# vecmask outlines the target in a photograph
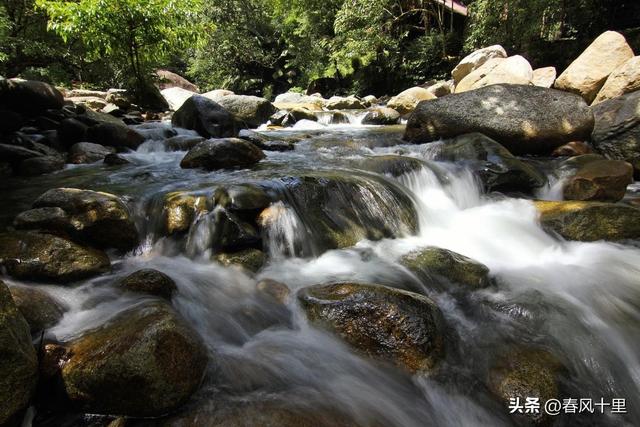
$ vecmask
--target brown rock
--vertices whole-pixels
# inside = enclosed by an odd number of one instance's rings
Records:
[[[569,157],[582,155],[594,153],[591,147],[588,143],[580,141],[572,141],[557,148],[553,151],[551,155],[557,157],[562,157],[566,156]]]
[[[627,185],[633,182],[633,167],[627,162],[616,160],[601,160],[587,163],[578,170],[566,183],[564,187],[564,199],[569,200],[596,201],[606,201],[615,202],[621,200],[625,195]]]
[[[597,104],[605,100],[621,96],[634,91],[640,90],[640,56],[636,56],[627,61],[622,66],[611,73],[593,103],[593,104]]]

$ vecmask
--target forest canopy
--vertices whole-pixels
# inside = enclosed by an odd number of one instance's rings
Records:
[[[34,78],[65,85],[75,84],[90,87],[136,87],[150,82],[157,68],[167,68],[188,77],[203,89],[226,88],[242,93],[269,95],[290,89],[303,91],[308,88],[323,91],[378,95],[392,92],[433,79],[446,78],[460,56],[476,48],[499,43],[512,53],[523,54],[534,66],[555,65],[561,68],[595,36],[605,29],[624,31],[632,44],[637,43],[640,24],[640,6],[636,0],[612,1],[602,0],[468,0],[468,16],[455,12],[439,0],[186,0],[0,0],[0,74],[6,77]]]

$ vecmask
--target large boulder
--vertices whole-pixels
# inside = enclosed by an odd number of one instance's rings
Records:
[[[640,56],[636,56],[626,61],[622,66],[611,73],[602,88],[598,93],[592,105],[597,104],[606,100],[621,96],[634,91],[640,90]]]
[[[263,151],[250,142],[237,138],[223,138],[221,139],[211,139],[201,142],[189,151],[182,160],[180,164],[182,168],[202,168],[208,170],[213,170],[229,168],[239,168],[251,166],[265,158]]]
[[[640,170],[640,90],[619,97],[602,102],[592,107],[595,120],[595,125],[591,139],[595,151],[611,159],[625,160],[633,165],[636,170]]]
[[[81,164],[92,163],[103,160],[107,155],[115,152],[115,149],[111,147],[106,147],[102,145],[88,142],[78,142],[70,147],[68,161],[73,164]]]
[[[419,278],[427,286],[442,286],[446,287],[451,284],[462,285],[471,289],[475,289],[487,287],[491,284],[488,267],[468,257],[446,249],[437,247],[429,247],[417,250],[403,256],[399,262]]]
[[[361,100],[354,96],[343,97],[337,96],[332,96],[326,104],[326,108],[330,110],[335,110],[358,109],[362,109],[367,108]]]
[[[175,73],[168,70],[159,69],[155,71],[158,78],[157,84],[160,91],[170,88],[176,87],[197,93],[199,91],[197,86],[189,81],[183,77]]]
[[[539,213],[541,225],[548,231],[555,233],[568,240],[585,241],[609,240],[614,241],[626,239],[640,239],[640,210],[626,205],[597,202],[571,201],[535,201],[535,206]]]
[[[439,81],[425,88],[429,91],[435,96],[438,97],[447,96],[455,91],[455,85],[452,79],[448,81]]]
[[[443,335],[444,321],[440,310],[434,302],[425,296],[384,286],[352,283],[339,283],[326,285],[317,285],[302,289],[297,295],[310,321],[318,324],[336,333],[348,343],[365,354],[389,360],[410,371],[432,371],[443,355],[444,341]]]
[[[305,95],[300,93],[292,92],[286,92],[275,97],[274,106],[281,110],[290,110],[296,108],[304,108],[313,111],[322,111],[327,101],[321,97]]]
[[[38,378],[38,362],[35,349],[32,343],[29,326],[15,304],[8,287],[0,280],[0,354],[2,358],[0,365],[0,425],[7,426],[14,424],[18,426],[20,420],[19,413],[28,406],[35,391]]]
[[[494,45],[473,52],[461,60],[459,64],[454,69],[452,72],[452,77],[456,84],[458,83],[469,74],[481,66],[489,60],[493,58],[506,58],[507,54],[504,48],[499,45]]]
[[[57,324],[62,318],[65,310],[62,304],[44,291],[36,287],[28,286],[12,286],[10,291],[14,301],[19,310],[29,325],[31,334],[36,334]]]
[[[557,89],[568,91],[579,94],[589,103],[593,101],[611,73],[618,69],[635,55],[622,34],[612,31],[607,31],[596,38],[592,43],[558,78],[554,84]]]
[[[145,140],[144,136],[135,130],[130,128],[122,123],[112,122],[107,122],[105,121],[90,127],[87,132],[87,141],[106,146],[112,146],[118,148],[125,148],[135,150]]]
[[[116,287],[131,292],[158,296],[170,300],[177,290],[177,286],[172,278],[165,274],[157,270],[151,269],[141,269],[123,278],[116,283]]]
[[[204,195],[200,195],[183,192],[172,192],[164,195],[162,213],[162,233],[169,235],[184,232],[188,230],[197,214],[207,210],[208,198]]]
[[[391,108],[385,107],[375,107],[377,108],[370,109],[362,120],[362,124],[377,125],[390,125],[397,124],[400,119],[400,113],[395,110]]]
[[[435,146],[433,152],[433,160],[453,162],[464,165],[474,171],[481,181],[486,191],[519,192],[528,193],[545,185],[547,181],[546,176],[527,163],[519,159],[512,154],[503,146],[490,138],[478,133],[473,133],[459,136]]]
[[[203,96],[197,95],[193,95],[185,101],[179,109],[174,114],[172,118],[172,125],[174,126],[197,131],[200,135],[207,138],[216,137],[225,137],[235,135],[236,131],[233,115],[219,104]]]
[[[85,248],[63,238],[47,234],[39,234],[31,232],[8,232],[0,234],[0,265],[5,268],[9,275],[21,279],[66,283],[90,277],[109,271],[110,267],[110,260],[103,252],[93,249]]]
[[[402,115],[412,112],[416,107],[420,101],[431,100],[436,99],[436,97],[430,90],[420,87],[414,87],[406,90],[391,98],[387,103],[387,107],[392,108]]]
[[[47,231],[64,233],[68,232],[75,238],[101,248],[115,248],[122,251],[131,250],[138,245],[139,239],[136,227],[127,207],[117,196],[108,193],[70,188],[58,188],[47,191],[36,200],[33,205],[34,208],[60,208],[67,214],[68,222],[64,229],[56,229],[56,225],[60,218],[56,214],[52,219],[50,226],[43,226]]]
[[[420,103],[409,119],[405,130],[404,139],[414,143],[429,142],[443,138],[449,138],[468,133],[478,132],[493,138],[515,154],[549,154],[553,149],[570,141],[588,139],[593,129],[593,114],[582,98],[576,95],[534,86],[500,84]]]
[[[532,75],[532,84],[536,86],[547,88],[551,88],[554,84],[557,76],[557,72],[555,67],[549,66],[551,67],[546,67],[534,69]]]
[[[62,362],[60,375],[65,394],[73,404],[85,411],[98,414],[119,415],[142,417],[163,415],[175,409],[187,401],[200,385],[207,365],[207,351],[201,340],[177,314],[165,302],[155,301],[136,306],[120,313],[103,325],[66,344],[67,352],[66,361]]]
[[[29,117],[35,116],[50,109],[61,109],[64,104],[64,97],[56,88],[44,82],[27,80],[11,79],[2,79],[0,82],[0,108],[17,112]]]
[[[529,85],[533,77],[533,71],[531,66],[527,60],[521,56],[517,55],[507,58],[493,58],[471,73],[458,83],[455,89],[455,93],[459,93],[495,84],[516,84]]]
[[[41,175],[57,171],[63,169],[65,164],[64,159],[58,156],[41,156],[32,158],[25,160],[19,165],[18,170],[19,173],[24,176],[34,176]]]
[[[170,88],[161,89],[161,93],[167,102],[171,110],[176,111],[184,104],[184,102],[192,96],[197,94],[196,92],[192,91],[179,87],[170,87]]]
[[[632,165],[624,161],[616,160],[597,160],[589,162],[578,169],[565,183],[563,189],[563,195],[566,200],[601,201],[617,202],[624,197],[628,185],[633,182],[633,169]]]
[[[229,95],[218,98],[216,102],[233,115],[234,120],[242,127],[246,127],[255,128],[268,121],[269,117],[276,112],[276,108],[267,99],[255,96],[239,95]]]

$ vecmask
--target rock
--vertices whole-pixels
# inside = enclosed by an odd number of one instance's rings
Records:
[[[616,202],[622,199],[626,192],[627,185],[633,182],[633,167],[629,163],[618,160],[602,160],[590,162],[583,166],[572,176],[566,182],[563,189],[564,199],[569,200],[596,201],[605,201]]]
[[[554,84],[557,89],[568,91],[579,94],[589,103],[593,101],[611,73],[617,70],[635,55],[622,34],[612,31],[607,31],[596,38],[592,43],[558,78]]]
[[[101,248],[115,248],[122,251],[127,251],[136,247],[139,242],[137,230],[126,206],[117,196],[108,193],[68,188],[58,188],[47,191],[36,200],[33,205],[34,208],[57,207],[65,211],[69,218],[69,224],[73,237]],[[57,221],[59,217],[55,216],[51,219]]]
[[[237,184],[224,186],[217,188],[213,197],[215,205],[220,206],[232,212],[258,212],[269,206],[271,202],[269,195],[260,186],[249,184]]]
[[[220,253],[215,255],[214,259],[221,264],[227,267],[232,266],[237,266],[252,272],[257,272],[262,268],[266,261],[266,256],[262,250],[252,248],[236,252],[228,253]]]
[[[25,160],[19,165],[18,170],[21,175],[28,176],[36,176],[53,172],[63,169],[65,164],[64,160],[57,156],[41,156]]]
[[[432,93],[436,97],[442,97],[454,93],[455,89],[455,85],[452,79],[448,81],[439,81],[427,87],[427,90]]]
[[[266,135],[262,133],[246,129],[244,129],[239,132],[238,137],[250,142],[259,148],[265,151],[289,151],[295,149],[295,142],[293,141],[277,138],[271,135]]]
[[[340,111],[333,111],[329,122],[331,124],[349,124],[350,122],[348,115]],[[317,122],[317,118],[316,116],[316,120]]]
[[[593,151],[590,145],[585,142],[579,141],[572,141],[555,149],[551,154],[552,156],[559,157],[566,156],[570,157],[574,156],[578,156],[592,153]]]
[[[568,240],[583,241],[587,242],[601,240],[616,241],[626,239],[636,239],[640,237],[640,210],[627,205],[597,202],[571,201],[535,201],[535,206],[539,213],[541,225],[548,231],[556,233]]]
[[[197,93],[199,90],[197,86],[189,81],[183,77],[173,72],[166,70],[159,69],[155,71],[158,78],[157,86],[160,90],[164,90],[170,88],[178,87],[189,91]]]
[[[488,61],[479,68],[468,75],[455,87],[455,93],[459,93],[495,84],[512,84],[529,85],[533,77],[533,71],[531,66],[528,61],[521,56],[518,55],[507,58],[495,58]]]
[[[629,94],[599,103],[592,108],[595,118],[595,125],[591,139],[595,151],[611,159],[624,160],[632,164],[636,170],[640,170],[640,90]]]
[[[98,144],[86,142],[79,142],[70,147],[68,163],[79,164],[92,163],[104,160],[107,155],[115,152],[115,149]]]
[[[38,361],[29,330],[29,326],[15,304],[10,292],[6,285],[0,281],[0,353],[2,357],[2,363],[0,363],[0,425],[7,426],[20,423],[20,412],[28,406],[36,389],[38,378]]]
[[[116,287],[127,291],[157,296],[170,301],[175,292],[177,292],[177,286],[173,279],[164,273],[153,269],[141,269],[123,278],[116,283]]]
[[[167,102],[171,110],[176,111],[184,104],[184,102],[192,96],[198,94],[194,91],[189,90],[179,87],[172,87],[161,90],[161,93]]]
[[[228,95],[218,99],[216,102],[233,115],[234,120],[242,126],[239,127],[246,127],[255,128],[268,121],[269,117],[275,113],[276,109],[267,99],[254,96],[238,95]]]
[[[145,110],[156,112],[163,112],[169,110],[169,105],[161,94],[159,89],[154,85],[148,82],[144,82],[144,84],[136,84],[131,90],[130,96],[133,103]]]
[[[400,114],[395,110],[391,108],[385,107],[378,107],[369,111],[362,120],[362,124],[381,125],[388,125],[397,124],[400,119]]]
[[[422,169],[425,165],[422,161],[416,158],[394,155],[378,155],[376,156],[369,156],[356,163],[356,167],[369,171],[377,173],[390,175],[394,177],[398,177],[412,171]]]
[[[14,111],[0,109],[0,134],[9,134],[13,132],[17,131],[25,125],[25,120],[24,116]]]
[[[101,110],[107,106],[108,102],[103,98],[96,97],[90,96],[83,96],[79,97],[66,98],[68,99],[66,100],[75,104],[81,104],[91,109],[96,110]]]
[[[13,224],[16,229],[21,229],[45,231],[52,234],[58,234],[64,236],[71,231],[70,219],[64,210],[58,207],[46,207],[27,210],[17,215]]]
[[[119,124],[111,122],[103,122],[89,128],[87,132],[87,141],[106,146],[110,146],[118,148],[126,148],[134,150],[144,141],[144,136],[123,124]]]
[[[112,105],[118,108],[125,110],[131,108],[131,100],[127,93],[127,91],[123,89],[110,89],[107,93],[105,100]]]
[[[327,285],[318,285],[302,289],[298,294],[298,298],[311,322],[319,324],[336,333],[348,343],[367,355],[390,360],[412,372],[421,371],[432,371],[443,354],[443,336],[444,322],[441,312],[434,302],[425,296],[384,286],[349,283],[339,283]]]
[[[179,192],[174,192],[165,194],[163,204],[163,230],[165,234],[170,235],[176,233],[187,231],[190,227],[194,219],[198,213],[203,212],[207,210],[207,197],[202,195],[197,195]]]
[[[593,128],[593,115],[586,103],[579,96],[554,90],[532,86],[500,84],[449,96],[432,101],[420,103],[409,119],[405,130],[404,139],[414,143],[421,143],[448,138],[467,133],[480,132],[502,144],[514,154],[544,154],[549,153],[559,146],[571,141],[588,139]]]
[[[267,298],[275,301],[285,305],[288,300],[291,293],[290,289],[286,284],[270,279],[261,279],[256,285],[256,289],[259,293]]]
[[[553,87],[555,81],[557,76],[556,68],[551,66],[552,67],[546,67],[540,68],[533,70],[532,77],[532,84],[540,87],[549,88]]]
[[[58,136],[61,143],[64,147],[70,147],[74,144],[82,141],[86,139],[87,133],[89,128],[86,124],[75,118],[68,118],[61,121],[58,130]]]
[[[640,56],[635,56],[627,61],[619,68],[615,70],[610,74],[601,90],[598,93],[592,105],[597,104],[606,100],[621,96],[635,91],[640,90]]]
[[[412,112],[420,101],[437,99],[428,89],[420,87],[414,87],[404,91],[390,99],[387,103],[387,107],[395,110],[402,115]]]
[[[165,144],[170,150],[175,151],[187,151],[191,149],[201,142],[205,140],[205,138],[198,136],[181,135],[177,135],[169,138],[165,140]]]
[[[7,177],[12,175],[13,174],[13,170],[12,166],[8,163],[4,162],[0,162],[0,177]]]
[[[434,160],[462,163],[473,170],[481,180],[486,191],[519,192],[528,193],[547,184],[546,176],[528,164],[512,155],[508,150],[494,140],[478,133],[459,136],[453,139],[442,143],[434,147],[433,156]]]
[[[35,287],[19,286],[14,286],[10,288],[11,295],[18,309],[29,325],[31,334],[36,334],[57,324],[62,318],[65,310],[62,304],[45,292]]]
[[[549,399],[560,399],[558,378],[562,365],[552,354],[546,351],[532,348],[514,349],[501,357],[490,370],[488,381],[489,390],[503,403],[505,408],[508,407],[511,399],[517,398],[522,402],[526,402],[530,398],[537,398],[542,409]],[[515,417],[521,417],[535,424],[544,424],[551,418],[543,410],[536,413],[516,414]]]
[[[17,166],[23,161],[25,160],[42,156],[40,152],[19,146],[15,145],[4,144],[0,144],[0,158],[5,161],[12,165]]]
[[[99,414],[145,417],[161,416],[177,408],[188,400],[201,383],[207,363],[207,351],[201,340],[188,326],[166,303],[158,301],[138,305],[117,315],[107,323],[66,344],[69,358],[63,365],[60,373],[65,392],[71,402],[84,411]]]
[[[254,226],[243,220],[239,215],[223,210],[214,211],[214,226],[212,234],[212,247],[215,251],[222,252],[238,252],[245,249],[258,247],[260,243],[261,238]],[[254,254],[246,253],[239,257],[256,266],[258,257]]]
[[[453,81],[457,84],[467,75],[481,66],[489,60],[493,58],[506,58],[507,54],[503,47],[499,45],[495,45],[477,50],[462,59],[452,72]]]
[[[358,109],[362,109],[366,108],[362,101],[354,96],[342,97],[337,96],[333,96],[327,101],[326,108],[330,110],[335,110]]]
[[[28,117],[32,117],[51,109],[57,110],[62,108],[64,104],[64,98],[61,92],[52,86],[44,82],[27,80],[11,79],[2,79],[0,82],[0,107],[5,109],[23,114]]]
[[[248,167],[253,165],[266,157],[260,148],[244,140],[236,138],[224,138],[222,139],[212,139],[201,142],[189,151],[185,156],[180,164],[182,168],[202,168],[207,170],[211,170]]]
[[[103,252],[93,249],[82,247],[70,241],[48,234],[39,234],[31,232],[10,232],[0,234],[0,265],[7,269],[8,274],[18,279],[61,282],[66,283],[90,277],[109,271],[110,267],[110,260]]]
[[[378,100],[374,95],[368,95],[364,97],[363,96],[362,101],[366,104],[364,105],[371,106],[377,104]]]
[[[443,248],[433,247],[426,248],[414,251],[402,257],[398,262],[417,276],[427,286],[435,284],[436,285],[445,287],[451,284],[463,285],[472,289],[484,288],[490,286],[491,282],[489,275],[489,268],[482,264],[472,259],[452,251]]]
[[[206,138],[215,137],[225,137],[235,135],[236,131],[233,116],[223,107],[219,104],[203,96],[195,95],[186,100],[183,104],[174,114],[172,118],[172,125],[174,126],[197,131],[200,135]]]
[[[305,108],[311,111],[322,111],[327,101],[320,97],[304,95],[299,93],[289,92],[275,96],[274,105],[278,110],[290,110],[296,108]]]
[[[295,121],[305,120],[318,121],[318,117],[310,110],[306,108],[302,107],[295,107],[290,110],[289,113],[293,117]]]
[[[100,98],[105,99],[107,95],[107,92],[103,91],[84,89],[74,89],[65,91],[65,98],[82,97],[96,97]]]
[[[107,154],[104,159],[104,163],[111,166],[129,164],[130,162],[121,156],[117,154]]]
[[[201,95],[207,98],[217,102],[217,100],[223,97],[231,95],[235,95],[236,94],[232,91],[224,89],[217,89],[210,91],[203,94]]]

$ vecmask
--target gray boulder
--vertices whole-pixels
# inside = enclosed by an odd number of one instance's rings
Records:
[[[234,120],[239,124],[239,127],[246,127],[255,128],[268,121],[270,116],[276,112],[276,108],[267,99],[254,96],[238,95],[233,94],[221,97],[215,101],[233,115]]]
[[[103,160],[107,155],[115,152],[115,149],[111,147],[106,147],[102,145],[88,142],[80,142],[71,146],[68,159],[69,163],[78,164],[92,163]]]
[[[247,167],[251,166],[265,158],[263,151],[250,142],[237,138],[224,138],[222,139],[212,139],[201,142],[191,149],[185,156],[181,162],[181,168],[202,168],[208,170],[213,170],[229,168]]]
[[[0,107],[6,108],[7,110],[19,112],[27,116],[35,116],[49,109],[61,109],[64,104],[64,98],[61,92],[54,87],[46,83],[38,81],[12,79],[2,79],[0,82]]]
[[[197,131],[200,135],[206,138],[235,136],[236,131],[233,115],[218,103],[205,97],[198,95],[193,95],[185,101],[179,109],[173,114],[172,121],[173,126],[180,127]]]

